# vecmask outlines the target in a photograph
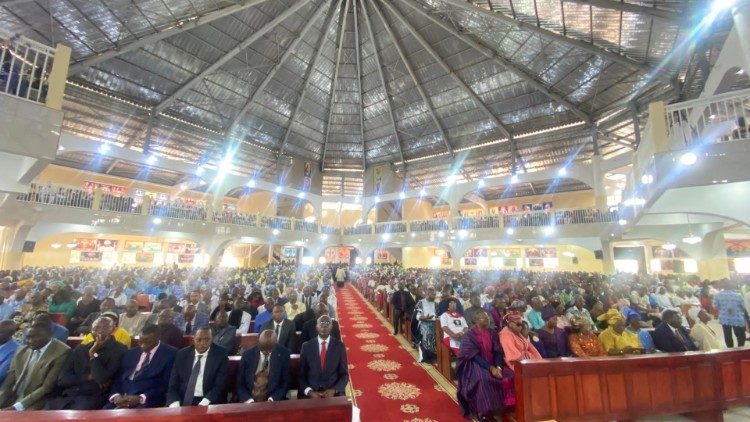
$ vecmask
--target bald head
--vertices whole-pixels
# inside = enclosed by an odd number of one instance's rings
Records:
[[[127,316],[132,318],[133,317],[138,313],[139,308],[138,303],[134,300],[131,299],[126,302],[125,308],[125,312]]]
[[[259,335],[258,344],[261,351],[266,354],[270,353],[273,348],[275,347],[276,343],[276,336],[274,330],[269,329],[262,331]]]

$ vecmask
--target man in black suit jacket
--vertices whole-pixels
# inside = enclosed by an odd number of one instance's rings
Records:
[[[280,305],[275,305],[272,312],[272,319],[264,324],[262,328],[263,331],[271,329],[277,336],[277,344],[282,346],[291,351],[296,347],[297,338],[294,323],[284,317],[284,307]]]
[[[344,395],[346,387],[349,381],[348,369],[345,346],[340,340],[331,337],[332,319],[326,315],[317,319],[317,336],[302,345],[300,359],[299,396],[311,398],[326,398]]]
[[[674,352],[697,351],[698,349],[690,337],[688,332],[681,326],[682,319],[679,313],[671,309],[663,311],[662,320],[663,322],[654,330],[653,335],[654,344],[658,350],[665,352]]]
[[[102,408],[106,401],[106,393],[120,367],[120,363],[128,347],[116,341],[112,334],[115,328],[113,320],[107,317],[101,317],[94,321],[91,331],[94,337],[94,342],[86,344],[79,344],[73,351],[67,365],[57,383],[60,392],[56,398],[47,403],[45,410],[93,410]]]
[[[304,324],[301,330],[300,341],[299,340],[300,345],[305,342],[316,337],[317,335],[317,318],[324,315],[328,315],[328,305],[322,302],[318,302],[315,306],[314,313],[315,311],[315,317],[304,323]],[[336,320],[332,320],[331,337],[341,340],[341,336],[338,322]]]
[[[164,406],[172,368],[177,351],[173,346],[160,342],[160,328],[155,325],[148,325],[142,332],[140,338],[140,347],[128,350],[123,356],[119,375],[115,378],[108,404],[105,408],[151,408]]]
[[[406,290],[403,283],[398,283],[397,287],[397,291],[393,293],[391,300],[393,307],[394,319],[393,323],[394,329],[394,335],[398,335],[399,331],[403,331],[402,325],[405,318],[411,318],[411,314],[413,313],[415,302],[409,291]]]
[[[258,345],[246,351],[242,355],[237,376],[236,387],[239,401],[247,403],[286,400],[288,391],[290,374],[290,351],[282,346],[276,343],[276,334],[271,330],[265,330],[259,334]],[[263,365],[267,365],[265,377],[258,376],[263,372]]]
[[[228,377],[228,351],[220,346],[213,344],[210,327],[200,327],[193,338],[194,345],[181,349],[177,353],[170,377],[166,403],[171,407],[219,404],[224,403],[226,399],[226,389]]]

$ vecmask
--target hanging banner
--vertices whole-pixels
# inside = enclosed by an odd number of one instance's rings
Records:
[[[157,242],[145,242],[144,245],[143,251],[153,253],[157,252],[161,252],[162,248],[162,244]]]
[[[167,250],[168,253],[180,254],[185,252],[185,244],[181,243],[168,243]]]
[[[144,264],[152,264],[154,261],[154,256],[156,256],[152,253],[144,252],[140,252],[135,254],[135,260],[137,263]]]
[[[311,187],[312,175],[312,163],[306,161],[304,164],[304,170],[303,183],[302,190],[305,191],[309,191]]]
[[[138,252],[142,251],[144,243],[140,241],[125,241],[124,246],[124,251],[129,252]]]
[[[84,189],[90,192],[92,192],[98,188],[102,190],[103,193],[119,197],[124,196],[126,189],[124,186],[113,185],[100,183],[92,181],[84,181],[83,186]]]
[[[384,166],[376,166],[373,170],[373,180],[374,184],[373,189],[374,194],[378,195],[382,193],[382,179],[384,168]]]
[[[101,239],[97,239],[97,243],[96,250],[102,252],[109,252],[117,250],[118,242],[117,240]]]

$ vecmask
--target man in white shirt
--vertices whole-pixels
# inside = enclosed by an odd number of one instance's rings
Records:
[[[131,337],[138,336],[140,335],[149,317],[145,314],[140,313],[138,305],[135,300],[129,300],[125,306],[125,312],[120,315],[119,327],[123,329],[129,333]]]
[[[285,311],[288,319],[293,320],[297,315],[305,312],[307,308],[306,308],[305,304],[298,301],[298,296],[296,291],[291,291],[288,296],[289,301],[284,305]]]
[[[207,326],[197,329],[194,339],[194,345],[181,349],[177,354],[170,378],[167,399],[168,407],[173,407],[217,404],[225,402],[228,373],[228,351],[220,346],[213,344],[211,332]]]

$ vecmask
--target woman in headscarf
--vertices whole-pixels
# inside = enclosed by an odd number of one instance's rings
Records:
[[[475,313],[474,318],[475,323],[461,340],[456,369],[458,381],[457,398],[464,417],[487,421],[494,420],[494,414],[500,412],[507,407],[515,405],[515,394],[513,388],[513,372],[503,363],[503,352],[495,332],[490,327],[490,319],[485,310],[480,310]]]
[[[725,349],[726,347],[724,343],[717,334],[718,333],[707,324],[713,319],[710,314],[700,307],[691,307],[688,313],[689,318],[695,322],[689,333],[691,338],[693,339],[700,350],[705,351]]]
[[[569,347],[573,356],[578,357],[585,357],[606,356],[606,352],[601,342],[596,334],[592,332],[591,325],[583,318],[576,318],[571,323],[571,327],[572,333],[569,337]]]
[[[545,358],[554,358],[568,356],[570,355],[568,344],[568,335],[566,331],[557,327],[557,312],[553,305],[547,305],[542,308],[541,312],[544,323],[541,329],[537,330],[539,338],[545,349]]]
[[[625,317],[626,331],[634,334],[638,337],[645,352],[652,353],[656,349],[652,337],[647,331],[642,328],[642,322],[640,313],[631,309],[627,312],[621,312]]]
[[[543,358],[528,338],[528,336],[523,334],[523,318],[521,314],[516,312],[509,312],[504,319],[505,326],[499,334],[500,343],[504,352],[505,362],[512,371],[514,362],[527,359],[534,360],[539,360]]]
[[[607,321],[608,327],[598,336],[609,356],[610,355],[637,354],[643,353],[643,348],[637,335],[625,330],[625,320],[617,309],[611,309],[598,317],[598,321]]]

